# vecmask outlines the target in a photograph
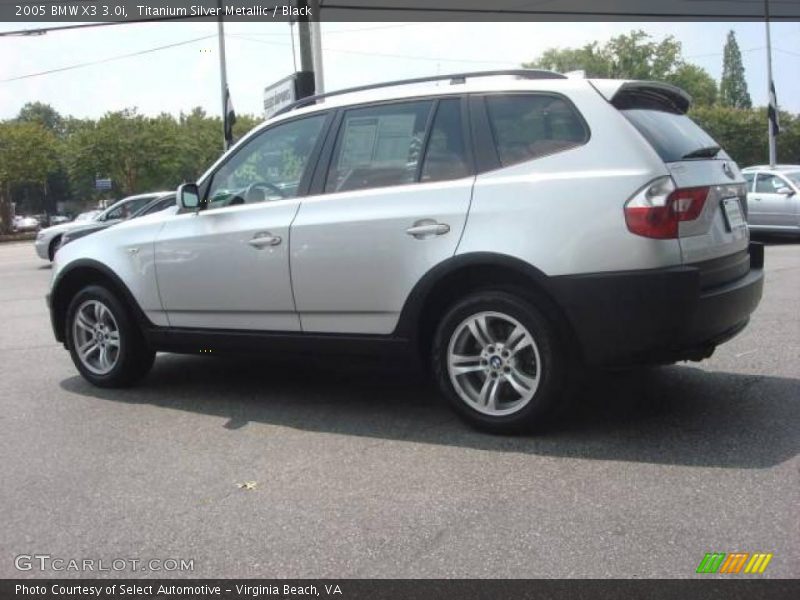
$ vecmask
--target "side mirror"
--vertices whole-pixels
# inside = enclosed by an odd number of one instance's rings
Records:
[[[782,194],[788,197],[795,195],[795,191],[788,187],[780,187],[776,192],[780,194]]]
[[[179,186],[177,190],[178,203],[183,209],[197,210],[200,206],[200,199],[198,187],[195,183],[187,183]]]

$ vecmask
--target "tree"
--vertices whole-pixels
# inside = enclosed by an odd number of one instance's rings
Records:
[[[741,109],[719,106],[713,107],[698,107],[691,110],[690,116],[716,140],[741,167],[766,163],[768,154],[767,137],[764,125],[767,121],[766,108],[748,109]],[[778,138],[778,154],[782,162],[795,164],[800,163],[800,118],[787,112],[781,112],[782,133]]]
[[[716,82],[706,71],[699,67],[685,62],[681,54],[681,44],[672,35],[656,42],[645,31],[637,30],[612,38],[604,45],[594,42],[580,48],[548,49],[537,59],[522,66],[555,70],[561,72],[584,70],[589,78],[605,78],[655,80],[670,82],[681,87],[693,97],[697,105],[712,105],[716,99]]]
[[[692,96],[694,105],[699,106],[710,106],[715,104],[717,100],[717,85],[715,80],[704,69],[692,64],[686,63],[676,68],[674,72],[665,78],[666,81],[685,90]]]
[[[47,176],[56,166],[56,140],[52,133],[38,123],[18,122],[0,122],[0,216],[2,220],[1,226],[4,232],[10,231],[12,218],[11,201],[12,187],[19,184],[32,183],[44,184]]]
[[[23,106],[18,115],[17,120],[21,122],[39,123],[46,129],[57,135],[61,135],[63,132],[64,121],[60,114],[51,106],[47,104],[39,102],[28,102]]]
[[[720,100],[723,106],[734,108],[744,108],[748,109],[752,107],[752,102],[747,87],[741,53],[734,33],[731,29],[727,36],[723,54],[723,71],[720,86]]]
[[[612,78],[612,67],[609,58],[596,41],[579,48],[570,48],[560,49],[552,48],[547,50],[537,59],[529,63],[524,63],[522,67],[545,69],[563,73],[573,71],[584,70],[587,77],[596,78]]]

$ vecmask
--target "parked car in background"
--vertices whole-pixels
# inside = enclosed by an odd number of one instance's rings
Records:
[[[130,219],[134,219],[145,216],[168,210],[172,207],[173,211],[177,213],[176,194],[172,192],[156,198],[131,215]],[[85,226],[68,231],[61,236],[60,248],[75,240],[97,232],[116,224],[116,222],[108,221],[95,221]]]
[[[747,205],[747,220],[751,230],[760,232],[783,233],[800,233],[800,165],[777,165],[773,168],[767,165],[746,167],[742,172],[748,184]]]
[[[12,227],[15,232],[30,232],[35,231],[40,228],[40,223],[35,217],[18,215],[13,218]]]
[[[58,248],[63,234],[97,222],[114,224],[127,219],[135,212],[151,201],[168,193],[163,191],[132,196],[122,199],[95,216],[93,220],[78,221],[78,220],[42,229],[35,240],[35,249],[40,258],[52,261],[55,253]]]
[[[763,293],[763,245],[751,244],[743,210],[747,186],[735,162],[687,114],[691,100],[680,88],[657,82],[569,79],[552,71],[516,71],[435,76],[423,88],[414,80],[334,93],[294,103],[246,135],[197,181],[178,188],[180,214],[164,219],[136,219],[68,245],[56,257],[49,298],[53,329],[84,378],[100,387],[130,386],[150,370],[157,352],[269,353],[355,350],[423,360],[456,412],[473,425],[500,433],[537,426],[550,408],[563,403],[583,367],[613,367],[703,359],[746,326]]]

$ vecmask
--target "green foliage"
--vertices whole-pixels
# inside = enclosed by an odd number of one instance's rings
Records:
[[[614,37],[602,46],[596,42],[577,48],[549,49],[534,61],[522,65],[526,67],[550,69],[562,72],[584,69],[587,77],[666,81],[675,84],[687,91],[698,105],[712,105],[716,100],[716,81],[701,67],[684,62],[681,53],[681,45],[672,35],[656,42],[645,31],[637,30]]]
[[[221,118],[208,117],[199,106],[188,113],[182,113],[176,118],[168,114],[148,118],[131,109],[108,113],[96,121],[69,119],[65,122],[64,160],[75,189],[83,194],[92,194],[95,177],[107,177],[112,179],[118,196],[160,189],[172,189],[183,182],[196,180],[223,152]],[[246,115],[238,118],[234,132],[235,136],[241,136],[260,121]]]
[[[708,132],[728,153],[742,167],[758,164],[768,163],[768,143],[767,130],[768,124],[766,108],[748,109],[741,109],[719,106],[713,107],[699,107],[692,109],[690,116]],[[782,133],[777,137],[777,152],[780,163],[800,164],[800,117],[782,111],[781,116]]]
[[[30,183],[43,185],[49,173],[55,170],[57,166],[56,139],[53,133],[37,122],[10,121],[0,123],[0,218],[2,218],[2,227],[5,232],[9,229],[11,218],[11,194],[13,186]]]
[[[553,48],[547,50],[535,61],[522,64],[526,68],[534,68],[547,69],[563,73],[578,70],[585,70],[587,77],[598,78],[612,78],[612,64],[604,50],[596,41],[579,48],[567,48],[563,49]]]
[[[723,71],[720,86],[720,101],[723,106],[734,108],[743,108],[748,109],[752,107],[752,103],[745,78],[745,73],[740,50],[733,31],[728,33],[723,53]]]
[[[674,72],[665,78],[666,81],[687,91],[693,98],[693,105],[698,106],[711,106],[716,103],[718,96],[717,86],[715,80],[703,69],[693,64],[685,63],[676,68]]]
[[[60,114],[48,104],[37,102],[28,102],[23,106],[18,115],[17,120],[21,122],[38,123],[51,132],[57,135],[63,133],[64,122]]]
[[[134,109],[111,112],[96,120],[63,117],[49,105],[33,101],[22,107],[16,119],[0,123],[2,130],[0,141],[8,151],[0,150],[0,173],[14,173],[13,178],[2,180],[4,204],[9,205],[12,200],[23,201],[25,212],[54,212],[58,201],[74,200],[87,205],[110,194],[97,192],[94,188],[96,178],[112,178],[111,196],[119,198],[129,194],[174,188],[182,182],[195,181],[223,152],[223,135],[221,118],[207,116],[200,107],[175,117],[166,113],[152,117],[141,115]],[[233,136],[238,139],[259,123],[262,119],[248,115],[238,115]],[[39,170],[34,177],[22,176],[32,171],[20,168],[19,160],[48,165],[43,180]],[[17,131],[37,132],[27,138],[17,135]]]

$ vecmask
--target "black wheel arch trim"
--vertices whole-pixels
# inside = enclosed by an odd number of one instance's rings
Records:
[[[507,269],[529,280],[541,291],[547,294],[554,303],[558,304],[557,296],[548,276],[539,269],[520,259],[509,255],[489,252],[472,252],[456,255],[439,263],[426,272],[413,288],[403,306],[394,334],[403,337],[412,339],[416,337],[417,329],[425,307],[435,287],[447,277],[463,270],[476,267],[493,267]]]
[[[51,318],[51,322],[57,341],[65,343],[64,332],[64,323],[69,302],[61,299],[59,294],[70,275],[78,270],[94,271],[98,273],[105,279],[110,280],[115,289],[110,291],[118,291],[122,296],[121,301],[130,309],[135,320],[143,332],[156,326],[149,320],[127,285],[110,267],[94,259],[78,259],[66,266],[57,276],[47,297]]]

